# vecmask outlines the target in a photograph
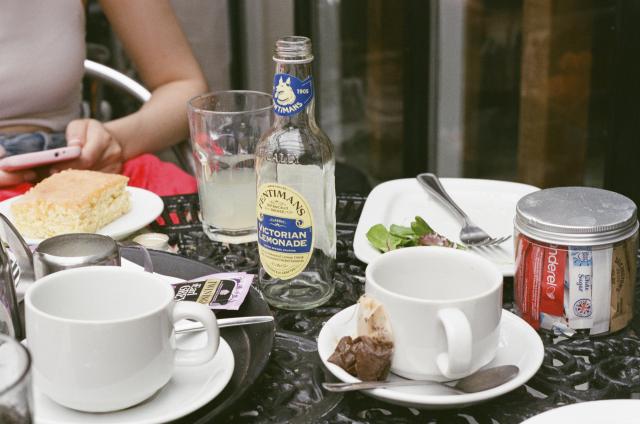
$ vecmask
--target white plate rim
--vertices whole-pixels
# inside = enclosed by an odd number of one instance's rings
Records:
[[[368,390],[363,392],[381,400],[401,405],[427,409],[432,408],[436,409],[464,405],[469,405],[494,398],[507,393],[525,384],[538,370],[542,364],[544,357],[544,347],[540,337],[531,326],[511,312],[503,309],[501,326],[517,327],[525,332],[536,347],[534,350],[529,351],[528,367],[520,370],[519,374],[512,380],[498,387],[481,392],[468,394],[444,395],[424,395],[404,393],[387,388]],[[357,305],[353,305],[332,316],[323,326],[318,337],[318,353],[323,363],[334,376],[344,382],[357,382],[361,381],[336,365],[328,362],[328,358],[335,348],[336,342],[330,340],[331,336],[328,332],[328,328],[337,326],[336,322],[346,322],[355,318]],[[509,338],[509,330],[502,327],[501,332]]]
[[[117,240],[119,240],[143,228],[153,222],[162,212],[164,208],[164,203],[161,197],[151,191],[137,187],[127,186],[126,190],[130,193],[132,206],[131,210],[99,230],[96,233],[109,236]],[[20,195],[0,202],[0,213],[3,213],[9,220],[13,222],[13,216],[11,212],[11,204],[22,197],[24,195]],[[24,238],[29,245],[37,245],[44,239]],[[136,220],[122,228],[122,224],[132,219]]]
[[[581,417],[575,415],[579,412],[582,416],[589,415],[595,420],[588,422],[597,423],[601,423],[603,419],[607,419],[611,422],[617,422],[612,420],[616,418],[616,414],[621,412],[621,408],[625,408],[629,405],[633,405],[635,413],[640,413],[640,399],[603,399],[601,400],[589,401],[570,404],[551,409],[531,417],[520,424],[554,424],[560,422],[559,419],[565,418],[571,418],[572,423]],[[624,421],[628,424],[632,421]]]
[[[129,413],[145,403],[122,410],[109,413],[103,413],[96,415],[102,417],[108,418],[97,422],[101,424],[145,424],[164,423],[179,419],[195,411],[215,399],[224,389],[231,379],[235,366],[235,359],[231,348],[224,338],[220,337],[220,342],[218,351],[212,360],[208,363],[196,367],[176,366],[176,370],[203,367],[213,367],[211,361],[222,362],[214,365],[223,371],[218,379],[221,382],[217,384],[208,384],[210,380],[203,382],[202,387],[211,389],[206,394],[201,392],[194,402],[186,404],[184,403],[177,405],[171,412],[161,416],[156,416],[139,419],[132,421],[124,421]],[[38,411],[43,409],[35,405],[34,424],[68,424],[64,421],[51,420],[38,415]],[[74,414],[81,414],[82,418],[86,416],[88,424],[92,422],[91,418],[94,414],[69,409],[57,404],[52,400],[48,399],[49,402],[57,408],[62,408],[69,411]],[[109,420],[108,416],[112,416],[114,420]],[[38,396],[46,396],[40,392]],[[34,392],[34,404],[36,398]]]
[[[376,186],[368,195],[362,210],[354,236],[353,248],[356,258],[366,264],[383,253],[379,252],[371,246],[366,238],[366,233],[371,226],[382,222],[378,217],[386,210],[380,207],[378,199],[386,197],[390,193],[395,193],[399,191],[416,190],[424,191],[415,178],[405,178],[386,181]],[[461,186],[479,185],[489,191],[496,191],[513,192],[521,194],[521,197],[532,192],[540,190],[538,187],[516,182],[497,180],[465,178],[445,178],[439,178],[444,187],[455,197],[456,190]],[[509,277],[514,275],[514,266],[512,262],[507,266],[499,266],[504,276]],[[425,219],[429,222],[428,216],[422,215]],[[424,196],[430,196],[425,190]],[[507,241],[512,243],[512,238]]]

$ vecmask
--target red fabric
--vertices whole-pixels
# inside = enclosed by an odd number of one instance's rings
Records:
[[[195,178],[172,163],[162,161],[152,154],[144,154],[125,162],[122,174],[130,178],[129,185],[149,190],[161,196],[166,196],[184,194],[191,194],[197,192],[197,184]]]
[[[27,183],[22,183],[17,185],[4,187],[0,191],[0,201],[8,199],[24,193],[34,185]]]
[[[160,161],[157,157],[151,154],[143,154],[124,163],[122,174],[130,178],[129,185],[149,190],[161,196],[196,193],[197,187],[195,178],[182,170],[174,164],[167,162]],[[23,183],[18,185],[7,187],[0,189],[0,201],[25,193],[33,185],[29,183]]]

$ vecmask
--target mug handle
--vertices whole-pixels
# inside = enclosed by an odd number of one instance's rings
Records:
[[[183,319],[190,319],[198,321],[202,323],[207,334],[207,342],[204,347],[197,349],[176,349],[175,360],[176,365],[200,365],[209,361],[214,357],[218,349],[220,338],[219,330],[216,318],[213,312],[207,307],[201,304],[194,302],[176,302],[174,306],[172,319],[174,324]]]
[[[470,325],[468,320],[464,313],[458,309],[451,308],[447,308],[438,311],[437,318],[443,326],[447,340],[447,352],[439,354],[436,359],[436,363],[440,371],[446,378],[453,379],[457,379],[466,376],[471,366],[472,352],[472,334]]]
[[[144,271],[151,273],[153,273],[153,264],[151,258],[147,249],[142,245],[136,242],[130,241],[119,241],[118,244],[118,248],[127,247],[134,248],[140,251],[142,255],[143,259],[143,263]]]

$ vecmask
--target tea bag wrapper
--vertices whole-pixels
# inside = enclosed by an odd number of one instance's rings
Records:
[[[528,255],[530,244],[529,240],[523,236],[519,236],[517,242],[515,265],[516,271],[515,280],[519,282],[524,282],[526,259]],[[514,299],[517,311],[521,317],[525,315],[526,306],[524,303],[524,299],[525,283],[515,284],[514,293]]]
[[[592,267],[593,281],[592,295],[593,313],[593,325],[589,334],[599,334],[609,332],[610,325],[611,303],[611,278],[612,258],[613,250],[611,246],[606,248],[593,250],[593,263]]]
[[[612,292],[611,299],[610,326],[609,331],[614,332],[624,328],[633,316],[633,310],[635,271],[631,261],[635,261],[633,250],[634,243],[628,242],[622,245],[618,245],[613,248],[613,254],[611,270],[611,288]]]
[[[205,305],[214,310],[238,310],[242,304],[254,279],[253,274],[241,273],[220,273],[204,276],[193,280],[172,284],[175,294],[175,301],[194,301]]]
[[[545,249],[543,246],[532,244],[525,259],[524,281],[523,304],[523,317],[531,326],[537,330],[540,326],[540,318],[541,288],[543,276],[543,272],[545,253]]]
[[[553,245],[545,248],[541,289],[540,312],[557,317],[563,317],[564,313],[564,283],[566,260],[567,255],[566,248]]]
[[[577,247],[571,246],[569,253],[569,276],[568,280],[569,286],[569,302],[567,312],[569,323],[572,329],[591,329],[593,322],[592,277],[593,254],[590,247]]]

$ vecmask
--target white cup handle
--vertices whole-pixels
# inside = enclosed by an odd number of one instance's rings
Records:
[[[199,365],[207,362],[215,356],[219,345],[220,337],[217,321],[213,312],[207,306],[194,302],[176,302],[173,311],[173,324],[183,319],[192,319],[202,323],[207,334],[207,342],[204,347],[197,349],[186,349],[176,348],[175,361],[176,365]]]
[[[471,365],[472,353],[472,337],[471,328],[467,318],[459,309],[447,308],[438,311],[437,316],[444,329],[447,340],[447,352],[438,354],[436,361],[438,367],[440,371],[446,378],[453,379],[461,378],[467,375]]]

